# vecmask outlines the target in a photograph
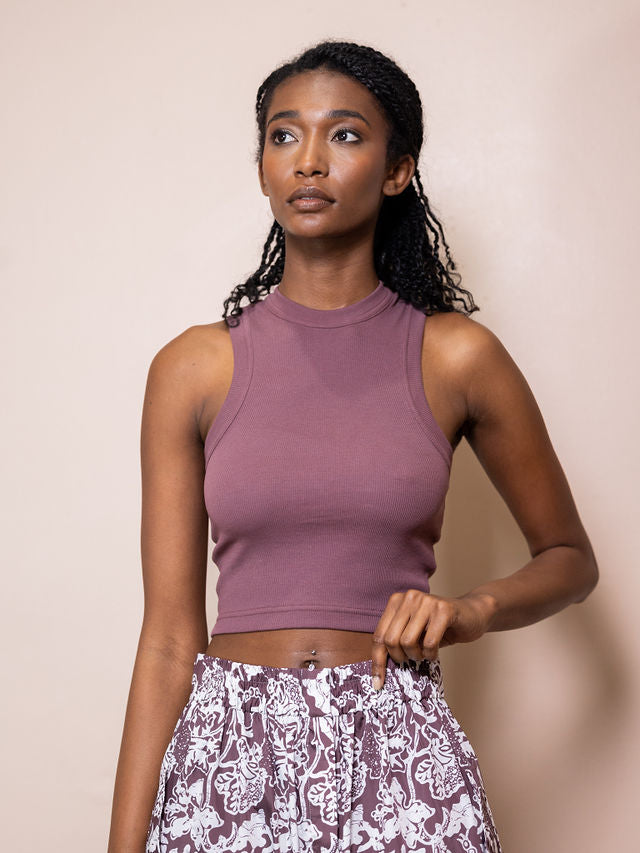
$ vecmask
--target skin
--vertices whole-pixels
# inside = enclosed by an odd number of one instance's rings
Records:
[[[288,629],[208,636],[205,603],[208,521],[202,495],[204,471],[203,442],[232,384],[233,352],[225,322],[193,326],[165,345],[155,356],[149,369],[141,425],[142,507],[141,544],[145,608],[118,763],[108,853],[142,852],[162,755],[190,691],[193,660],[197,652],[255,664],[285,667],[331,667],[370,658],[376,686],[383,686],[388,656],[400,663],[437,658],[439,647],[478,639],[487,632],[527,626],[587,597],[598,581],[598,566],[533,394],[521,372],[495,334],[475,320],[453,312],[427,317],[422,350],[423,387],[433,415],[454,449],[464,435],[528,541],[531,560],[509,576],[480,585],[453,599],[410,589],[392,594],[373,633],[319,629]],[[373,260],[374,227],[385,196],[401,193],[414,175],[415,163],[409,155],[393,165],[384,162],[388,129],[374,97],[356,81],[338,74],[315,70],[283,82],[276,91],[267,116],[293,109],[299,114],[271,122],[258,172],[260,186],[286,236],[286,262],[280,290],[292,300],[328,311],[358,301],[378,286]],[[323,188],[335,201],[317,212],[297,211],[287,200],[295,187],[311,184]],[[328,109],[354,109],[366,119],[324,117]]]

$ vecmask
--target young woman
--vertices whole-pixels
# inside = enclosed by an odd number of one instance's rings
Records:
[[[587,596],[598,581],[597,563],[535,400],[519,369],[494,334],[468,315],[479,309],[461,285],[440,224],[429,207],[417,166],[423,139],[422,102],[412,81],[392,60],[370,47],[328,40],[273,71],[257,92],[258,178],[275,217],[258,270],[225,300],[222,321],[189,328],[157,352],[149,371],[142,420],[142,559],[145,605],[115,784],[109,853],[200,851],[501,851],[475,752],[444,698],[438,648],[536,622]],[[454,449],[464,435],[526,536],[532,560],[509,576],[479,585],[457,598],[429,593]],[[218,616],[209,641],[205,605],[208,522],[218,569]]]

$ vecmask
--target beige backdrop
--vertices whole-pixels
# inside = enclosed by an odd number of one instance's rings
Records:
[[[114,775],[143,602],[139,553],[139,425],[146,372],[154,352],[189,325],[221,319],[223,298],[256,267],[272,217],[252,163],[255,89],[276,64],[324,36],[366,42],[392,55],[413,77],[423,97],[428,131],[420,170],[467,286],[483,309],[473,317],[497,332],[533,388],[599,560],[602,581],[588,600],[533,626],[441,650],[449,701],[477,750],[506,853],[598,853],[635,847],[639,750],[638,525],[638,169],[638,4],[627,0],[598,4],[567,0],[468,2],[298,0],[274,6],[257,3],[2,0],[2,13],[3,179],[1,228],[3,409],[3,708],[2,837],[5,850],[85,852],[105,850]],[[434,592],[455,594],[519,568],[528,558],[524,539],[466,442],[456,451]],[[209,620],[214,624],[216,569],[211,567]]]

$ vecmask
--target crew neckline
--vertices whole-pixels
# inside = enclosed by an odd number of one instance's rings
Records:
[[[321,327],[335,327],[347,325],[363,321],[377,314],[389,305],[396,298],[397,294],[385,286],[379,278],[377,287],[363,298],[346,306],[334,309],[318,309],[306,306],[291,299],[280,292],[278,285],[262,300],[273,313],[284,319],[310,326]]]

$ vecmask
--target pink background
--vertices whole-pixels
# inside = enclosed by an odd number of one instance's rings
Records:
[[[486,635],[475,643],[441,651],[448,701],[475,746],[506,853],[593,853],[634,847],[640,743],[639,572],[635,548],[639,511],[638,287],[639,7],[628,0],[599,4],[571,0],[526,2],[312,2],[252,3],[3,0],[0,86],[3,106],[1,223],[3,412],[2,517],[3,587],[3,846],[13,851],[105,849],[117,755],[142,612],[139,546],[139,425],[146,372],[154,352],[188,326],[221,319],[223,298],[257,266],[272,217],[253,166],[255,92],[272,67],[325,36],[368,43],[393,56],[413,78],[423,98],[428,129],[420,171],[464,279],[482,310],[473,316],[498,334],[532,386],[599,561],[602,580],[588,600],[525,629]],[[456,452],[433,592],[454,595],[517,569],[529,559],[523,536],[466,442]],[[215,568],[209,573],[209,625],[215,620]]]

